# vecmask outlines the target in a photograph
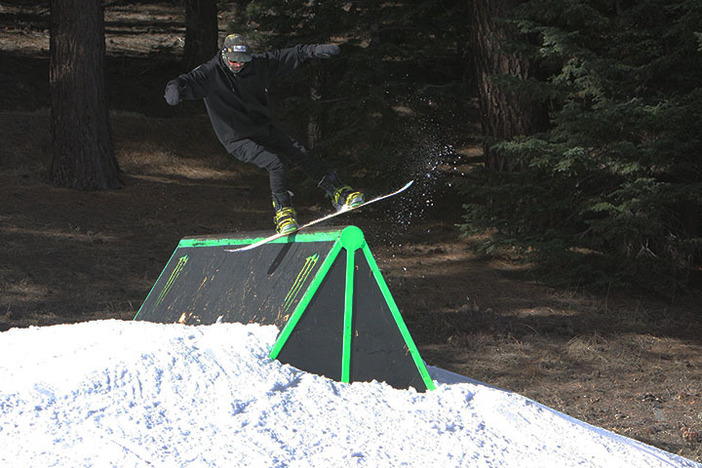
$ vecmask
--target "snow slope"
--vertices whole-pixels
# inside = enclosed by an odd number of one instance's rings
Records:
[[[465,467],[701,467],[696,463],[578,421],[521,396],[430,367],[438,389],[423,394],[410,390],[396,390],[380,382],[343,384],[284,365],[266,357],[279,330],[271,326],[229,324],[195,327],[137,322],[101,321],[70,325],[10,330],[0,334],[0,467],[152,466],[163,467],[410,466]]]

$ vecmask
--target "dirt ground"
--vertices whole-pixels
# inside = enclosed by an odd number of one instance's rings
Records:
[[[227,159],[203,114],[169,110],[161,100],[163,79],[174,72],[167,63],[159,69],[148,57],[153,49],[173,51],[182,46],[179,12],[171,7],[143,3],[139,16],[118,6],[108,9],[108,86],[111,90],[113,139],[126,186],[122,190],[88,193],[51,187],[47,175],[50,162],[50,127],[48,105],[48,8],[34,2],[0,2],[0,246],[0,329],[106,319],[131,320],[182,236],[270,230],[272,217],[265,173]],[[426,362],[526,396],[586,422],[702,462],[702,352],[699,292],[692,291],[672,304],[639,294],[593,294],[580,289],[558,290],[540,284],[527,267],[503,258],[478,257],[470,248],[472,240],[459,238],[460,204],[448,187],[454,176],[435,167],[436,186],[419,185],[403,203],[418,207],[412,219],[399,222],[392,214],[399,208],[391,202],[350,216],[344,221],[361,227]],[[311,219],[329,208],[319,193],[308,191],[296,195],[301,220]],[[121,79],[123,69],[136,63],[145,71],[138,85]],[[118,26],[130,21],[132,29],[142,24],[149,35],[119,34]],[[360,180],[360,188],[377,191]],[[137,58],[129,62],[123,59],[128,53]]]

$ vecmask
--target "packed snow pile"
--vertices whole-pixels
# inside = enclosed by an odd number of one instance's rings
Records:
[[[70,325],[11,330],[0,334],[0,466],[16,467],[147,466],[170,467],[396,466],[545,467],[700,467],[693,462],[568,417],[514,393],[497,389],[430,367],[438,389],[424,393],[395,389],[379,382],[344,384],[298,370],[267,358],[279,330],[271,326],[228,324],[196,327],[139,322],[99,321]]]

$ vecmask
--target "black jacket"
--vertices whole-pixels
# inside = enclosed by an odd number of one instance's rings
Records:
[[[273,79],[294,70],[306,60],[315,56],[316,45],[299,45],[292,48],[277,50],[259,54],[254,54],[252,59],[237,75],[230,71],[222,61],[219,53],[207,62],[169,82],[168,86],[177,85],[182,99],[203,99],[213,127],[221,143],[230,151],[231,144],[239,140],[267,134],[272,121],[268,105],[268,87]]]

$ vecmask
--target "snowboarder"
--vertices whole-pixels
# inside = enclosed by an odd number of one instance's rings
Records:
[[[230,155],[243,162],[254,164],[268,171],[275,215],[274,220],[277,233],[293,232],[298,226],[286,169],[292,164],[297,166],[330,196],[335,209],[351,208],[363,204],[364,196],[341,181],[335,171],[331,170],[319,159],[312,155],[300,144],[287,135],[273,123],[268,105],[267,88],[273,79],[294,70],[306,60],[312,58],[329,58],[340,53],[340,48],[335,45],[298,45],[294,47],[261,53],[253,53],[244,35],[230,34],[225,38],[222,48],[211,60],[172,80],[166,85],[164,98],[169,105],[175,106],[184,99],[203,99],[213,128],[218,138]]]

